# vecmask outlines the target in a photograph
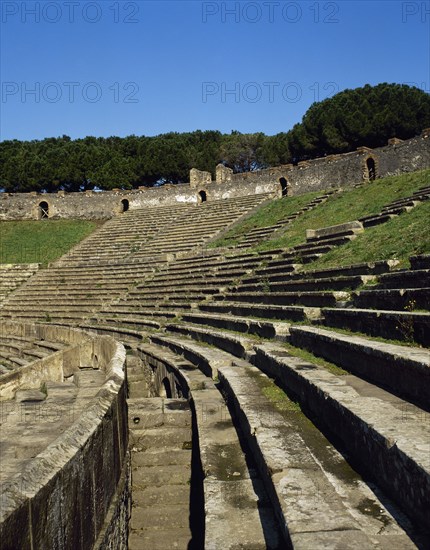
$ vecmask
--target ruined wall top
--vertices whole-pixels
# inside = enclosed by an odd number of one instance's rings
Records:
[[[160,187],[140,187],[134,190],[89,191],[68,193],[61,191],[54,193],[0,193],[0,220],[38,219],[45,218],[106,219],[126,211],[144,207],[165,206],[177,204],[201,204],[203,195],[205,201],[219,200],[269,192],[272,196],[293,195],[348,186],[365,181],[396,174],[430,168],[430,129],[424,129],[420,136],[404,141],[394,138],[388,140],[388,145],[378,148],[359,147],[355,151],[342,154],[336,154],[301,162],[296,165],[288,164],[250,172],[234,174],[231,169],[220,164],[216,168],[216,180],[212,181],[210,172],[201,171],[194,168],[190,171],[190,184],[166,184]]]
[[[190,171],[190,187],[194,188],[200,187],[212,182],[212,178],[211,173],[206,171],[201,171],[193,167]]]

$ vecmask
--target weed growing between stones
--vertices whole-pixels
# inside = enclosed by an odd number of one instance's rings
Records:
[[[398,325],[396,325],[396,329],[402,334],[404,340],[409,343],[414,343],[414,328],[413,319],[410,317],[403,318],[401,316],[398,320]],[[404,308],[405,311],[410,313],[414,311],[416,306],[416,301],[412,299],[408,301],[408,302]]]

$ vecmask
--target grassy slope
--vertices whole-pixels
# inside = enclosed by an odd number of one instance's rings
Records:
[[[387,204],[400,198],[409,196],[419,188],[429,184],[430,180],[430,169],[412,173],[380,179],[357,188],[348,188],[341,193],[331,197],[327,201],[316,208],[303,214],[289,226],[288,230],[275,239],[264,241],[253,250],[262,250],[278,248],[285,248],[306,242],[306,229],[314,229],[350,221],[366,215],[378,213]],[[368,229],[354,241],[347,245],[335,249],[317,261],[307,265],[304,269],[311,269],[384,259],[395,258],[400,260],[404,266],[408,264],[408,257],[414,254],[430,253],[430,240],[428,227],[430,216],[430,203],[423,203],[410,212],[395,218],[385,224]],[[238,225],[222,239],[212,244],[220,246],[237,242],[239,237],[253,227],[273,224],[279,219],[300,208],[319,193],[313,193],[284,199],[280,199],[263,206],[242,224]]]
[[[324,255],[314,263],[304,265],[304,269],[310,270],[384,259],[397,259],[401,261],[398,267],[408,267],[408,259],[411,255],[430,253],[430,200],[419,205],[411,211],[394,218],[385,224],[366,229],[364,233],[360,234],[357,239],[343,246],[336,248]]]
[[[40,221],[6,221],[0,222],[0,263],[41,263],[45,265],[57,259],[98,227],[101,222],[74,220],[44,220]]]
[[[299,210],[317,196],[322,194],[322,192],[313,192],[308,194],[288,198],[284,198],[271,201],[260,208],[248,217],[241,223],[230,230],[222,237],[209,244],[210,248],[215,247],[233,245],[238,243],[241,236],[253,229],[273,225],[279,220],[288,216]]]
[[[277,239],[268,240],[259,245],[258,249],[284,248],[305,242],[305,229],[317,228],[353,220],[365,215],[379,212],[383,206],[396,199],[411,195],[414,191],[430,182],[430,169],[399,176],[384,178],[355,189],[347,189],[311,211],[305,213],[292,223],[287,231]],[[430,216],[430,201],[382,225],[368,229],[354,241],[347,245],[335,249],[316,262],[308,265],[307,269],[340,265],[396,257],[406,264],[409,255],[430,252],[430,240],[428,227]],[[69,220],[45,220],[39,221],[0,222],[0,263],[28,263],[37,262],[45,265],[57,259],[98,227],[100,222]],[[240,237],[252,228],[270,225],[300,209],[322,192],[314,192],[303,195],[275,200],[263,206],[241,224],[235,227],[222,238],[214,242],[210,246],[222,246],[236,243]]]
[[[287,232],[279,238],[264,242],[258,249],[267,249],[281,247],[289,247],[306,242],[306,229],[315,229],[355,220],[360,217],[380,212],[381,208],[394,200],[411,195],[414,191],[430,182],[430,170],[425,170],[412,173],[380,179],[357,188],[346,189],[341,193],[331,197],[327,201],[311,211],[307,212],[301,216],[292,224]]]

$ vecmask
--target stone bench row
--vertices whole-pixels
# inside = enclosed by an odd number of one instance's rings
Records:
[[[393,400],[363,380],[356,384],[315,366],[304,368],[306,362],[295,358],[290,358],[286,351],[272,344],[254,344],[242,337],[186,326],[166,326],[166,329],[213,345],[238,357],[248,357],[260,368],[280,381],[297,395],[302,397],[307,406],[319,417],[323,405],[328,398],[323,395],[331,395],[330,408],[322,415],[328,426],[339,426],[339,421],[343,418],[344,425],[338,430],[345,444],[354,451],[354,455],[370,468],[377,479],[381,476],[381,484],[396,501],[424,526],[428,524],[428,514],[426,501],[429,497],[430,493],[422,492],[418,493],[412,488],[430,486],[429,422],[416,424],[416,419],[421,415],[430,416],[406,401],[399,400],[395,405]],[[394,437],[397,441],[397,448],[395,453],[383,451],[393,446],[379,448],[376,443],[380,437],[391,441]],[[410,415],[400,426],[396,419],[403,409],[410,411]],[[364,449],[357,445],[361,437],[365,437]],[[414,374],[422,368],[418,360]],[[402,364],[412,360],[403,355]],[[408,471],[403,470],[404,462],[408,462]],[[353,394],[357,395],[358,390],[362,399],[353,398]],[[370,390],[372,397],[365,397]],[[336,391],[338,386],[342,386],[342,390]],[[374,461],[369,453],[372,449]],[[291,331],[300,329],[291,327]],[[373,351],[379,347],[373,346]],[[397,436],[390,432],[397,432]]]
[[[223,363],[219,353],[175,337],[153,337],[151,341],[181,354],[196,365],[206,365],[207,373],[218,376],[222,388],[235,412],[235,421],[244,433],[260,471],[287,544],[304,549],[321,545],[329,546],[354,544],[370,548],[377,544],[384,544],[385,534],[384,526],[390,525],[390,536],[385,540],[396,541],[404,548],[413,547],[407,536],[390,515],[385,505],[375,497],[353,471],[345,477],[346,464],[341,464],[343,460],[334,448],[329,452],[321,452],[331,446],[314,427],[312,433],[306,433],[312,430],[306,422],[297,422],[294,414],[281,414],[278,407],[285,409],[288,398],[279,397],[276,403],[268,398],[276,388],[270,380],[248,364],[238,364],[236,359],[230,359],[231,366]],[[362,501],[374,501],[380,512],[378,519],[371,519],[357,504]],[[321,439],[321,444],[314,445],[317,438]],[[270,394],[263,391],[270,387]],[[375,522],[382,522],[377,529]]]
[[[204,537],[200,547],[211,548],[229,548],[246,545],[250,547],[254,545],[274,549],[280,547],[279,535],[273,513],[257,473],[249,468],[235,428],[221,393],[217,390],[212,380],[184,358],[153,345],[142,344],[137,347],[140,355],[156,366],[161,363],[184,378],[189,389],[189,394],[195,425],[193,432],[194,447],[198,449],[203,483],[204,526],[201,530]]]

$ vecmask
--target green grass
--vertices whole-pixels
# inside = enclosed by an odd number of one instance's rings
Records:
[[[357,188],[346,188],[340,193],[332,196],[324,203],[310,211],[306,212],[290,224],[287,230],[275,239],[268,239],[253,248],[248,248],[247,253],[280,248],[287,248],[306,242],[306,229],[315,229],[351,221],[364,216],[379,213],[384,206],[398,199],[410,196],[413,192],[429,183],[430,179],[430,169],[379,179]],[[410,255],[430,253],[430,240],[428,226],[430,215],[430,202],[423,202],[411,211],[394,218],[387,223],[367,229],[353,241],[346,245],[337,247],[317,260],[303,267],[304,271],[386,259],[396,259],[400,262],[399,267],[407,267]],[[236,226],[220,239],[211,244],[211,246],[233,245],[252,228],[274,224],[280,219],[298,210],[320,193],[310,193],[299,196],[279,199],[263,206],[241,224]]]
[[[329,372],[334,375],[341,376],[349,373],[337,365],[311,353],[304,349],[296,347],[288,343],[284,343],[284,346],[291,355],[297,357],[321,367],[325,368]],[[297,325],[297,323],[294,324]]]
[[[303,266],[303,270],[311,270],[379,260],[398,259],[399,263],[398,268],[409,267],[409,257],[418,254],[430,253],[430,232],[429,228],[430,212],[430,200],[419,205],[409,212],[394,218],[384,224],[366,229],[364,233],[358,235],[356,239],[345,245],[336,248],[324,255],[316,261]]]
[[[221,237],[210,243],[207,247],[211,248],[225,246],[231,246],[236,244],[240,241],[241,237],[252,229],[270,226],[276,223],[281,219],[286,217],[294,213],[302,208],[317,196],[322,194],[322,192],[313,192],[302,195],[288,198],[277,199],[265,204],[247,218],[240,224],[234,227]]]
[[[250,369],[246,369],[245,373],[257,383],[262,393],[280,413],[299,413],[303,415],[299,402],[290,398],[283,389],[278,386],[272,378],[265,376],[260,372],[256,372]]]
[[[349,336],[354,336],[364,338],[368,340],[378,342],[396,345],[410,347],[418,348],[423,347],[415,341],[406,339],[402,340],[385,338],[385,337],[376,336],[361,332],[357,331],[348,330],[343,328],[326,326],[321,326],[322,329],[330,331],[334,333],[338,333]],[[423,311],[424,313],[428,313],[427,311]]]
[[[306,239],[306,229],[316,229],[355,220],[364,216],[379,213],[384,206],[398,199],[409,196],[418,189],[426,185],[430,180],[430,169],[379,179],[357,188],[347,188],[342,192],[330,197],[327,201],[316,208],[305,213],[292,223],[287,232],[277,239],[267,240],[256,248],[260,250],[279,248],[286,248],[304,243]]]
[[[45,220],[41,221],[0,221],[0,263],[40,263],[44,266],[60,257],[89,234],[99,227],[102,222],[74,220]]]

